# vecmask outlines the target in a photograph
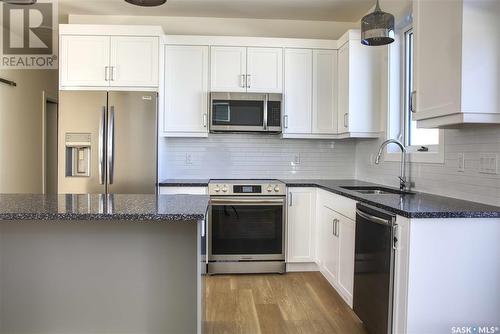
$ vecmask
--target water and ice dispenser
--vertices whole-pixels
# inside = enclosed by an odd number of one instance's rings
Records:
[[[65,133],[66,165],[66,177],[90,177],[91,157],[91,133]]]

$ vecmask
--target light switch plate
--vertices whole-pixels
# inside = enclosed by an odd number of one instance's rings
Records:
[[[481,173],[490,174],[498,174],[498,155],[495,153],[481,153],[480,156],[479,172]]]
[[[185,161],[185,165],[192,165],[192,158],[191,154],[187,153],[186,152]]]
[[[295,165],[299,165],[301,162],[300,153],[299,155],[298,153],[294,155],[293,164]]]
[[[457,170],[460,172],[464,172],[465,170],[465,160],[464,153],[458,153],[458,165]]]

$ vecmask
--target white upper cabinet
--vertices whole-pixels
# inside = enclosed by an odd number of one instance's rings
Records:
[[[337,70],[338,63],[336,50],[313,50],[313,95],[312,132],[316,134],[333,134],[337,133]]]
[[[226,92],[254,92],[281,93],[283,84],[283,53],[282,48],[260,48],[221,46],[211,47],[211,91]]]
[[[154,26],[128,26],[63,24],[59,28],[61,53],[59,58],[60,90],[88,89],[99,90],[157,90],[159,85],[159,48],[161,28]]]
[[[283,90],[283,52],[282,48],[261,48],[263,47],[253,48],[247,48],[247,92],[281,93]]]
[[[285,70],[284,77],[285,81],[284,98],[283,134],[310,134],[312,130],[311,126],[312,122],[312,63],[313,51],[309,49],[285,49]]]
[[[167,45],[165,48],[165,76],[164,106],[162,123],[163,127],[162,136],[171,137],[206,137],[208,133],[208,86],[209,64],[208,57],[209,51],[208,46],[193,46]]]
[[[348,32],[353,35],[340,47],[338,57],[338,133],[346,137],[379,137],[381,130],[380,116],[381,112],[381,97],[383,93],[381,82],[382,78],[382,69],[386,68],[387,56],[387,47],[383,46],[381,47],[365,46],[360,43],[359,33]]]
[[[288,246],[287,257],[287,262],[316,262],[315,227],[316,205],[316,188],[289,188],[288,193],[287,226],[288,235],[287,242]]]
[[[109,85],[109,69],[110,51],[109,47],[110,41],[110,36],[61,36],[60,73],[60,86],[105,86]]]
[[[247,56],[246,47],[211,47],[211,91],[228,92],[246,92]]]
[[[113,36],[111,39],[110,85],[114,87],[154,87],[158,86],[159,70],[158,72],[159,52],[159,41],[158,37],[133,37],[129,36],[119,37]]]
[[[413,117],[419,127],[447,127],[465,123],[500,123],[500,101],[498,97],[500,90],[500,68],[498,64],[500,53],[500,1],[490,1],[458,0],[454,1],[438,0],[434,1],[417,0],[413,2],[414,60],[414,94]]]

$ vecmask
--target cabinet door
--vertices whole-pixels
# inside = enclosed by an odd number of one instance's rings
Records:
[[[337,113],[337,50],[313,50],[313,113],[312,132],[318,134],[337,134],[337,122],[338,118]]]
[[[323,274],[331,284],[335,286],[337,283],[338,278],[339,244],[338,238],[335,233],[335,225],[336,213],[328,207],[323,206],[322,211],[323,212],[321,221],[322,239],[321,270]]]
[[[211,47],[211,91],[234,92],[246,92],[246,74],[247,72],[246,47]]]
[[[61,36],[60,83],[61,87],[70,86],[95,87],[104,87],[109,86],[108,75],[108,70],[110,59],[110,37],[106,36]]]
[[[169,45],[164,48],[166,53],[165,60],[165,99],[164,103],[165,107],[163,121],[164,135],[178,135],[184,133],[186,137],[191,133],[193,134],[208,133],[207,115],[208,107],[208,46],[185,46]]]
[[[339,49],[338,54],[338,134],[349,132],[349,68],[350,64],[349,59],[349,43],[347,43]]]
[[[118,87],[157,87],[159,75],[159,41],[158,37],[133,37],[129,36],[119,37],[113,36],[111,39],[111,86]]]
[[[293,188],[288,191],[288,208],[287,213],[288,245],[287,262],[315,262],[315,256],[315,195],[316,193],[314,188]]]
[[[285,76],[284,109],[284,113],[283,132],[290,134],[311,134],[312,108],[312,50],[308,49],[285,49]]]
[[[247,92],[254,92],[277,93],[282,93],[283,89],[283,53],[282,48],[247,48]]]
[[[339,257],[338,283],[339,291],[348,304],[352,306],[353,291],[354,269],[355,239],[355,221],[354,221],[336,213],[335,218],[339,220],[338,227]]]
[[[413,2],[414,28],[414,89],[416,93],[416,113],[412,115],[415,120],[456,113],[461,110],[461,80],[462,28],[462,11],[463,1],[430,1],[418,0]],[[437,30],[440,37],[436,38]]]

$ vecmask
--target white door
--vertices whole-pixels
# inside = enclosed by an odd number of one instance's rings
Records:
[[[163,129],[167,137],[170,134],[174,136],[183,135],[189,137],[190,134],[204,134],[208,133],[208,121],[207,117],[208,105],[208,46],[187,46],[169,45],[165,47],[166,56],[165,59],[165,107],[163,116]]]
[[[322,241],[322,265],[321,270],[323,274],[332,285],[336,285],[338,280],[339,250],[339,243],[338,238],[335,233],[336,231],[336,213],[328,207],[323,206],[322,210],[323,212],[321,224],[322,234],[323,232]]]
[[[211,47],[211,91],[228,92],[246,92],[246,73],[247,75],[246,47]]]
[[[462,57],[458,56],[462,53],[462,35],[463,1],[419,1],[413,1],[414,29],[414,89],[416,93],[416,113],[412,115],[414,119],[430,118],[460,112],[461,90],[462,80],[461,75],[462,71]],[[438,31],[440,38],[435,38]],[[480,68],[482,64],[475,64]]]
[[[61,36],[60,83],[61,87],[77,86],[88,87],[104,87],[109,86],[108,74],[110,59],[110,36]]]
[[[247,48],[247,92],[254,92],[277,93],[282,93],[283,89],[283,52],[282,48],[264,48],[260,47],[254,48]]]
[[[355,241],[355,221],[336,213],[336,218],[339,220],[338,227],[339,255],[338,284],[340,291],[339,291],[351,306],[352,304],[353,291],[354,269]]]
[[[287,216],[288,242],[287,262],[315,262],[315,256],[315,195],[316,193],[314,188],[293,188],[288,191],[288,207]]]
[[[349,132],[349,96],[350,92],[349,79],[350,64],[349,57],[349,43],[347,43],[339,49],[338,54],[338,133],[344,133]]]
[[[137,37],[125,36],[121,37],[113,36],[111,39],[111,86],[118,87],[157,87],[159,75],[159,41],[158,37]]]
[[[313,52],[309,49],[285,49],[285,68],[284,107],[284,113],[283,132],[286,134],[311,134],[312,118],[312,61]]]
[[[337,126],[338,121],[337,110],[338,105],[337,100],[337,50],[313,50],[313,102],[312,113],[313,117],[312,126],[312,132],[318,134],[336,134],[338,129]]]

